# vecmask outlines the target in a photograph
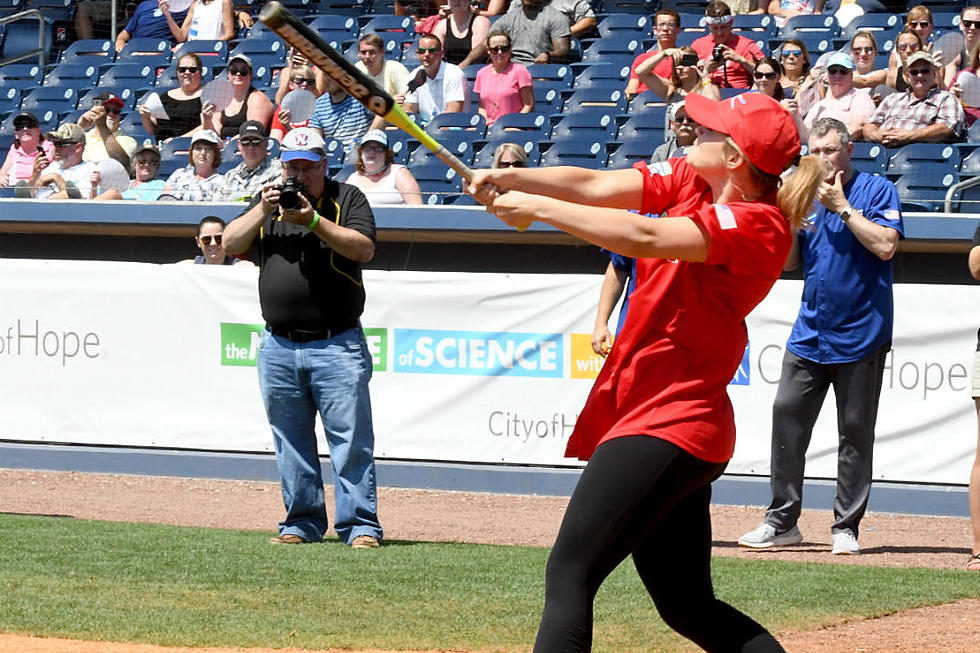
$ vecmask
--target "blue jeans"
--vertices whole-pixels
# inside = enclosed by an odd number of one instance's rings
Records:
[[[377,497],[373,425],[368,385],[372,375],[372,363],[362,329],[358,326],[328,339],[299,343],[264,331],[261,336],[257,359],[259,383],[274,442],[286,515],[279,525],[279,534],[296,534],[313,543],[322,539],[328,527],[320,463],[314,429],[315,417],[319,411],[329,447],[335,487],[335,528],[341,540],[348,544],[358,535],[371,535],[381,540],[383,532],[377,517]]]

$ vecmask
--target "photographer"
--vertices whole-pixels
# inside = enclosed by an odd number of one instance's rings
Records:
[[[698,54],[706,72],[710,75],[711,82],[722,88],[750,88],[753,82],[752,78],[756,62],[765,57],[754,41],[734,33],[732,29],[734,18],[728,5],[718,0],[714,0],[707,5],[705,12],[705,22],[708,26],[709,34],[694,41],[691,46]]]
[[[365,299],[360,267],[375,255],[375,226],[373,213],[363,193],[355,187],[326,178],[325,141],[310,127],[291,130],[282,141],[283,183],[267,185],[244,213],[229,223],[222,234],[226,253],[234,255],[250,249],[250,258],[260,266],[259,297],[266,328],[261,335],[257,363],[260,389],[272,431],[286,512],[273,543],[292,544],[321,541],[327,530],[323,485],[314,429],[315,416],[319,411],[329,445],[335,483],[335,529],[341,540],[354,548],[377,548],[384,533],[378,521],[373,428],[368,386],[372,373],[372,361],[359,320]]]

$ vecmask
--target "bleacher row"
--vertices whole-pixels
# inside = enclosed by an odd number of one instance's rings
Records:
[[[640,0],[592,0],[598,15],[597,39],[574,40],[573,64],[533,64],[535,113],[506,115],[489,128],[474,109],[470,114],[440,116],[425,128],[467,164],[486,168],[498,143],[510,141],[522,144],[532,165],[577,165],[598,168],[622,168],[646,158],[664,141],[666,108],[663,99],[649,91],[629,100],[623,92],[634,57],[653,46],[652,17],[660,3]],[[287,47],[259,22],[235,41],[190,41],[173,52],[165,39],[132,39],[118,54],[109,40],[78,41],[50,53],[51,64],[16,63],[0,67],[0,151],[6,152],[13,138],[12,118],[18,110],[30,110],[39,116],[45,131],[78,118],[91,104],[90,96],[108,89],[126,102],[120,131],[142,141],[148,138],[135,107],[144,94],[176,87],[176,62],[182,52],[196,51],[204,62],[202,84],[222,75],[230,57],[245,53],[254,63],[253,85],[274,97],[279,71],[286,66]],[[854,167],[887,175],[895,180],[909,210],[939,211],[948,186],[980,173],[980,128],[971,131],[967,142],[950,145],[921,144],[893,150],[870,144],[857,144]],[[393,0],[285,0],[287,5],[352,61],[357,61],[357,37],[374,32],[383,37],[388,57],[400,60],[410,69],[417,65],[413,20],[393,15]],[[734,29],[753,39],[767,55],[788,37],[805,42],[814,62],[820,53],[844,47],[858,30],[876,32],[880,66],[885,67],[895,36],[904,24],[902,15],[868,14],[841,28],[833,16],[797,16],[778,28],[772,16],[736,16]],[[470,202],[459,193],[459,179],[414,139],[392,129],[389,133],[397,162],[410,166],[429,203]],[[26,7],[38,8],[58,21],[68,15],[70,3],[59,0],[0,0],[0,17]],[[189,139],[175,139],[161,146],[163,177],[186,164]],[[705,34],[702,11],[682,13],[679,46]],[[331,171],[343,178],[353,170],[351,155],[332,139],[328,143]],[[3,59],[30,42],[11,24],[1,31]],[[958,12],[933,12],[937,31],[957,29]],[[224,147],[222,172],[240,162],[234,142]],[[472,84],[481,65],[468,66],[464,71]],[[24,23],[33,36],[36,48],[37,23]]]

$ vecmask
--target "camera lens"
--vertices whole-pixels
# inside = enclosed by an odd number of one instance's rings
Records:
[[[302,191],[302,184],[296,178],[290,177],[285,180],[280,191],[279,206],[287,210],[293,210],[299,207],[301,203],[300,198],[300,194]]]
[[[714,61],[721,63],[724,59],[724,47],[721,45],[716,45],[713,50],[712,56]]]

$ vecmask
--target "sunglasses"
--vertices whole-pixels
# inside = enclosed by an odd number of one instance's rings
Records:
[[[222,245],[222,234],[218,234],[216,235],[205,235],[199,236],[199,240],[205,245],[213,245],[211,244]]]
[[[106,113],[116,115],[121,115],[122,111],[122,109],[118,107],[110,107],[104,106]]]
[[[961,20],[961,24],[968,28],[972,28],[974,29],[980,27],[980,21],[972,20]]]
[[[200,68],[197,66],[179,66],[177,69],[179,73],[196,73],[200,71]]]
[[[789,56],[798,57],[802,56],[803,53],[801,49],[792,49],[788,50],[784,49],[781,53],[781,57],[787,57]]]
[[[842,67],[838,67],[834,66],[836,67],[831,67],[827,69],[828,74],[833,75],[846,75],[852,71]]]
[[[54,143],[54,147],[57,149],[68,149],[74,147],[79,144],[72,142],[63,142],[59,143]],[[912,74],[911,72],[910,70],[910,74]]]
[[[524,163],[520,161],[508,161],[506,162],[502,161],[498,163],[498,168],[509,168],[511,167],[520,168],[526,167]]]
[[[924,76],[934,73],[933,69],[929,68],[922,68],[918,69],[910,69],[907,71],[910,76]]]
[[[487,49],[491,52],[499,54],[500,53],[508,52],[511,50],[511,46],[492,46]]]
[[[263,140],[256,138],[249,138],[245,139],[240,139],[240,144],[243,146],[259,146],[263,144]]]
[[[904,44],[899,44],[895,47],[900,51],[912,50],[914,48],[917,52],[918,48],[918,43],[902,43]]]
[[[139,166],[148,166],[159,165],[160,161],[153,159],[137,159],[134,163],[134,165]]]
[[[438,52],[442,49],[439,47],[429,47],[431,48],[418,47],[417,50],[419,54],[427,54],[425,53],[433,54]]]
[[[294,78],[290,80],[297,85],[311,85],[315,84],[315,78]]]
[[[679,124],[684,123],[696,125],[698,124],[692,117],[684,115],[686,116],[680,116],[673,119],[674,122]]]
[[[860,47],[854,46],[856,47],[852,47],[852,52],[868,54],[875,52],[875,48],[868,46]]]
[[[757,71],[753,73],[756,80],[760,80],[764,79],[773,80],[777,78],[778,74],[775,72],[761,72]]]
[[[229,67],[227,72],[231,75],[243,76],[248,75],[252,72],[246,67],[239,67]]]
[[[21,124],[19,125],[15,125],[14,128],[15,131],[22,131],[37,127],[39,128],[39,125],[27,124]]]
[[[910,21],[906,24],[911,28],[918,27],[923,28],[931,26],[931,23],[927,21]]]

